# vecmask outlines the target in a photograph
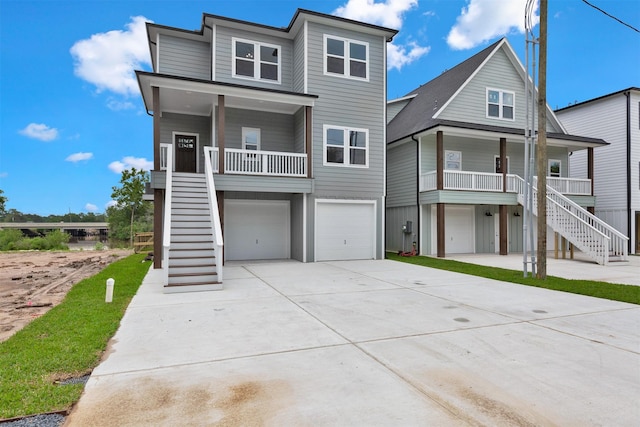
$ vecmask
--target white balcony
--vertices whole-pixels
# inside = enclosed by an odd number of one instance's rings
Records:
[[[472,191],[483,192],[503,192],[503,176],[499,173],[491,173],[464,171],[459,171],[445,170],[443,173],[443,190],[450,190]],[[551,177],[547,177],[547,185],[551,187],[562,194],[581,195],[591,195],[591,180]],[[437,190],[437,175],[436,171],[431,171],[421,175],[420,180],[420,192]],[[514,180],[515,175],[507,174],[507,187],[506,192],[518,192]]]
[[[292,177],[307,177],[307,154],[282,152],[246,150],[228,148],[224,150],[224,174],[231,174],[273,176]],[[217,147],[213,147],[209,159],[214,173],[219,173],[219,153]]]

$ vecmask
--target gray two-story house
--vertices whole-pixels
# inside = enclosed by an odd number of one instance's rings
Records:
[[[399,99],[388,101],[388,150],[386,235],[387,249],[395,251],[409,251],[414,243],[419,254],[443,256],[456,253],[495,253],[523,252],[523,224],[526,187],[524,130],[527,126],[526,87],[527,73],[506,39],[502,39]],[[626,259],[626,237],[588,212],[596,205],[593,190],[593,162],[584,179],[569,178],[569,159],[572,153],[584,151],[591,160],[594,150],[607,145],[602,139],[570,135],[547,105],[547,223],[549,227],[547,247],[573,245],[600,263],[605,264],[611,259]],[[533,206],[531,215],[537,215],[537,207]]]
[[[147,23],[153,72],[136,72],[144,103],[153,120],[154,169],[152,173],[155,267],[167,270],[167,291],[220,288],[223,260],[293,259],[305,262],[330,260],[379,259],[384,257],[386,101],[386,47],[397,31],[307,10],[298,10],[287,27],[274,27],[204,13],[200,30],[192,31]]]

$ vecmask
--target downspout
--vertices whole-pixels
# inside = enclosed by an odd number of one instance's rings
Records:
[[[420,212],[421,208],[420,201],[420,156],[420,146],[419,148],[420,141],[414,137],[417,133],[411,134],[411,138],[416,144],[416,157],[417,163],[416,186],[416,194],[417,214],[416,221],[417,225],[416,230],[416,249],[419,254],[421,245],[420,247],[421,226],[420,219],[421,217]]]
[[[627,99],[626,108],[627,115],[626,142],[626,154],[627,176],[627,216],[627,231],[630,238],[631,232],[631,93],[629,89],[624,93]],[[631,244],[632,239],[628,238],[628,253],[632,252]]]

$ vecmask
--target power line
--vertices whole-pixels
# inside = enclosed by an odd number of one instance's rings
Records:
[[[599,11],[609,17],[628,27],[637,32],[640,33],[640,30],[639,30],[631,25],[626,23],[618,18],[612,15],[600,8],[590,3],[586,0],[582,0],[584,3],[593,8]]]

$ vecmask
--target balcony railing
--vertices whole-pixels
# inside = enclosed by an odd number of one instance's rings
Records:
[[[459,171],[445,170],[443,173],[443,190],[450,190],[474,191],[483,192],[503,192],[503,176],[499,173],[491,173],[464,171]],[[564,194],[579,195],[591,195],[591,181],[582,179],[547,177],[547,185],[559,192]],[[421,175],[420,180],[420,191],[432,191],[437,189],[437,176],[436,171],[431,171]],[[517,183],[514,179],[517,175],[507,174],[507,192],[518,192]]]
[[[296,177],[307,177],[307,154],[265,151],[245,150],[227,148],[224,151],[224,174],[258,175]],[[208,159],[211,163],[213,172],[218,173],[219,152],[217,147],[213,147],[209,152]]]

